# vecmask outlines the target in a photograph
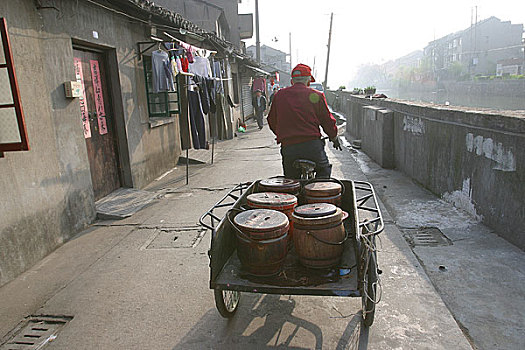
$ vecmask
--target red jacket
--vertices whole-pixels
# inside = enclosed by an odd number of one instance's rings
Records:
[[[300,83],[297,83],[290,87],[279,90],[275,95],[272,102],[270,111],[267,118],[269,126],[272,131],[277,137],[277,142],[285,146],[321,138],[319,126],[321,126],[326,134],[332,139],[337,136],[337,130],[336,121],[329,111],[324,94]]]

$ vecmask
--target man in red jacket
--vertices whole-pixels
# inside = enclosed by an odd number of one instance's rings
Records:
[[[281,151],[284,174],[287,178],[300,178],[300,170],[293,167],[294,161],[298,159],[310,160],[316,163],[316,177],[325,178],[330,177],[332,166],[329,162],[324,149],[325,143],[321,138],[320,125],[333,143],[334,148],[342,150],[337,135],[336,121],[329,111],[324,94],[307,86],[314,81],[309,65],[299,64],[292,70],[292,86],[280,90],[275,94],[267,120],[270,128],[277,138],[277,143],[281,143]]]

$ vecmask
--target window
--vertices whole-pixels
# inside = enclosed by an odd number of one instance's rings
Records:
[[[152,118],[167,118],[179,114],[180,103],[179,96],[179,90],[178,81],[175,82],[175,91],[171,92],[161,92],[157,93],[153,92],[152,73],[152,65],[151,56],[143,55],[143,65],[144,69],[149,117]]]
[[[0,18],[0,27],[2,43],[0,47],[0,157],[3,157],[5,151],[22,151],[29,150],[27,135],[24,118],[13,61],[5,18]]]

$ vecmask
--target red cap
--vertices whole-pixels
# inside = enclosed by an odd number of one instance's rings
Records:
[[[307,65],[303,64],[299,64],[294,68],[293,68],[291,76],[292,78],[302,76],[310,76],[311,78],[311,82],[315,82],[315,80],[311,73],[311,68]]]

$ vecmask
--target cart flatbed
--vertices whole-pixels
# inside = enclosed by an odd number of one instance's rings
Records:
[[[300,264],[295,253],[291,250],[288,254],[282,271],[277,275],[266,277],[254,276],[244,273],[240,262],[236,254],[233,254],[226,263],[223,269],[214,282],[215,288],[239,291],[272,294],[301,295],[344,296],[360,297],[361,295],[358,289],[358,274],[356,265],[347,273],[341,276],[339,268],[323,269],[317,270],[307,269]],[[346,249],[353,249],[349,247]]]

